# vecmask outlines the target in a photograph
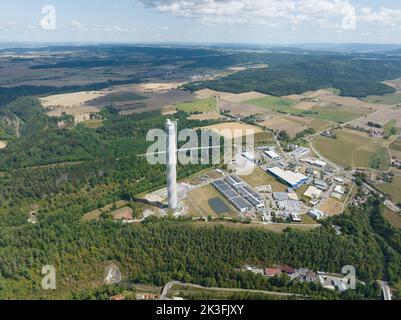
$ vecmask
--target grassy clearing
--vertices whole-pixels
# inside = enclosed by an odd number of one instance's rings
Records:
[[[264,144],[269,144],[274,142],[273,134],[270,132],[259,132],[255,134],[254,139],[255,144],[259,145]]]
[[[401,215],[398,214],[392,211],[387,208],[386,207],[383,211],[383,214],[384,218],[390,222],[390,224],[397,228],[401,229]]]
[[[309,123],[309,127],[313,128],[316,132],[321,131],[327,128],[331,125],[331,121],[318,119],[316,119]]]
[[[391,130],[394,128],[396,128],[397,122],[397,120],[393,119],[392,119],[383,126],[383,130],[385,135],[389,135],[391,134]],[[400,131],[396,129],[397,133],[398,132]]]
[[[393,200],[401,203],[401,191],[400,193],[401,187],[401,176],[396,176],[395,175],[391,184],[380,184],[376,186],[379,190],[386,194],[390,195]]]
[[[390,148],[391,153],[394,158],[396,158],[401,159],[401,140],[397,139],[399,140],[397,140],[391,144],[389,148]]]
[[[189,193],[187,198],[186,203],[189,209],[187,215],[197,217],[202,216],[221,217],[221,216],[238,217],[234,207],[230,203],[211,185],[207,185]],[[218,198],[222,200],[226,204],[230,210],[230,212],[222,215],[217,215],[208,204],[208,201],[214,198]]]
[[[88,120],[81,123],[86,126],[88,128],[95,129],[99,128],[103,126],[103,120]]]
[[[209,99],[195,100],[195,101],[176,104],[176,106],[177,110],[187,112],[187,113],[204,112],[215,111],[216,109],[216,102],[214,98],[207,98]]]
[[[283,184],[278,181],[272,176],[268,174],[258,167],[257,166],[251,175],[243,176],[240,177],[246,182],[253,187],[256,187],[264,185],[271,185],[273,190],[273,192],[282,192],[286,190],[287,186]]]
[[[376,169],[386,170],[390,167],[390,156],[386,146],[387,141],[380,139],[374,139],[363,133],[347,129],[337,130],[337,139],[333,139],[321,136],[316,137],[313,142],[317,150],[325,157],[336,163],[345,167],[355,167],[368,168],[375,165],[379,168]]]
[[[110,204],[102,208],[98,209],[95,210],[85,214],[83,217],[83,221],[88,221],[96,219],[98,219],[102,213],[109,213],[115,209],[120,209],[124,207],[128,204],[128,202],[123,200],[119,200],[121,201],[118,201],[114,204]]]

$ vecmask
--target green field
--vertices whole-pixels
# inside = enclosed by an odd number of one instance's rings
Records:
[[[401,229],[401,215],[398,214],[386,208],[383,211],[383,215],[386,220],[395,227]]]
[[[390,184],[383,184],[377,185],[377,188],[384,193],[390,195],[393,200],[401,203],[401,191],[400,193],[401,187],[401,176],[395,176],[392,183]]]
[[[94,120],[89,120],[82,122],[82,124],[89,128],[94,129],[95,129],[99,128],[103,126],[103,120],[92,119]]]
[[[395,93],[391,94],[387,94],[382,96],[368,96],[365,100],[370,103],[385,104],[389,105],[393,105],[400,104],[401,102],[401,93]]]
[[[399,139],[398,139],[390,145],[390,150],[392,154],[393,157],[396,158],[401,159],[401,140]]]
[[[313,142],[317,150],[325,157],[336,163],[345,167],[357,167],[370,168],[376,163],[378,163],[377,159],[381,159],[377,169],[385,170],[389,168],[390,162],[390,155],[386,147],[386,143],[389,143],[382,139],[373,139],[362,133],[347,129],[337,130],[337,139],[333,139],[321,136],[316,137]]]
[[[246,182],[253,187],[256,187],[266,185],[271,185],[273,190],[273,192],[284,192],[287,188],[287,186],[278,181],[276,178],[269,174],[265,172],[260,168],[256,167],[250,175],[241,176],[242,179]]]
[[[176,106],[177,110],[182,111],[189,113],[202,112],[215,111],[216,109],[216,102],[214,98],[207,98],[209,99],[195,100],[195,101],[176,104]]]
[[[284,108],[293,106],[296,102],[293,100],[287,98],[283,98],[272,96],[268,96],[260,98],[246,101],[245,103],[265,108],[269,109],[276,112],[280,111]]]
[[[299,116],[308,117],[321,120],[326,120],[335,122],[342,123],[348,122],[368,114],[371,112],[368,110],[363,110],[355,108],[349,107],[330,106],[324,107],[315,107],[310,110],[302,110],[294,108],[295,102],[291,99],[268,96],[262,98],[246,101],[245,103],[261,107],[266,108],[272,111],[277,112]]]
[[[398,120],[392,119],[383,126],[383,130],[385,135],[389,135],[391,134],[391,130],[394,128],[396,132],[399,132],[399,130],[397,127],[396,129],[397,121]]]

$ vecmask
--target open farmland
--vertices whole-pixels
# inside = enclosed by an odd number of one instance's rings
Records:
[[[261,128],[254,126],[246,124],[244,124],[236,122],[230,122],[226,123],[224,123],[203,127],[200,129],[204,130],[208,130],[219,134],[221,133],[224,137],[231,138],[229,137],[236,138],[245,136],[249,134],[255,134],[263,132]],[[250,132],[246,131],[250,130]]]
[[[249,104],[261,107],[266,108],[273,111],[280,111],[282,108],[291,106],[295,104],[294,101],[288,98],[281,98],[273,96],[266,96],[261,98],[245,101],[245,102]]]
[[[401,203],[401,191],[400,193],[401,187],[401,176],[397,175],[396,174],[393,179],[392,183],[380,184],[376,185],[377,188],[384,193],[390,195],[393,200]]]
[[[261,93],[252,91],[253,92],[248,92],[236,94],[234,93],[225,92],[221,92],[209,89],[204,89],[194,92],[194,95],[199,99],[205,99],[213,97],[218,97],[221,99],[231,102],[237,103],[260,98],[264,97],[267,95]]]
[[[397,108],[398,109],[391,109],[390,107],[386,107],[379,110],[364,117],[355,120],[349,123],[350,125],[367,129],[372,129],[382,131],[387,126],[391,125],[395,127],[401,128],[401,109]],[[384,128],[373,128],[367,125],[370,122],[378,124]]]
[[[312,119],[314,118],[296,116],[292,115],[284,115],[280,113],[270,114],[270,118],[258,124],[269,129],[278,130],[284,130],[292,137],[301,132],[309,128],[312,128],[317,131],[320,131],[330,126],[331,122],[326,120]]]
[[[313,141],[315,147],[323,156],[336,163],[345,167],[362,168],[369,168],[380,159],[379,169],[385,170],[389,168],[390,162],[390,155],[387,148],[388,140],[370,138],[367,134],[349,129],[336,130],[337,139],[320,136],[316,137]]]
[[[216,102],[214,98],[209,98],[207,99],[197,100],[189,102],[180,103],[176,105],[177,110],[182,111],[189,113],[194,113],[214,111],[216,110]]]
[[[227,118],[216,111],[208,111],[208,112],[197,114],[191,114],[189,117],[190,120],[198,120],[202,121],[209,120],[214,120],[225,119]]]
[[[397,93],[383,95],[381,96],[368,96],[366,99],[367,102],[377,104],[394,105],[401,104],[401,92],[395,92]]]
[[[302,101],[297,104],[296,101],[288,97],[284,97],[280,98],[276,97],[268,97],[247,101],[246,103],[273,111],[293,115],[313,118],[322,120],[326,120],[340,123],[344,123],[361,117],[370,113],[376,110],[369,104],[358,99],[342,97],[332,94],[324,94],[326,95],[317,96],[315,101]]]
[[[278,115],[260,123],[258,124],[272,130],[279,130],[279,131],[283,130],[285,131],[292,137],[308,128],[308,127],[301,123],[293,121],[282,116]]]
[[[399,138],[389,146],[391,153],[393,158],[401,159],[401,139]]]
[[[244,103],[240,103],[232,102],[226,100],[220,99],[219,102],[218,107],[221,112],[227,112],[231,114],[232,116],[236,116],[245,117],[257,114],[266,114],[270,111],[264,108]]]

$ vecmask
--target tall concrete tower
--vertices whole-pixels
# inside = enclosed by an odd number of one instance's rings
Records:
[[[173,210],[177,209],[178,204],[177,195],[177,173],[176,169],[177,161],[177,143],[175,126],[173,122],[168,119],[165,125],[165,129],[167,134],[166,158],[167,172],[167,181],[168,201],[168,205],[169,209],[173,209]]]

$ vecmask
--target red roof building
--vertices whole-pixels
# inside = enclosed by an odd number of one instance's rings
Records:
[[[271,277],[281,274],[281,270],[276,268],[265,268],[264,271],[265,276]]]
[[[295,273],[295,269],[287,265],[283,265],[282,267],[281,265],[281,271],[288,274],[292,274]]]

